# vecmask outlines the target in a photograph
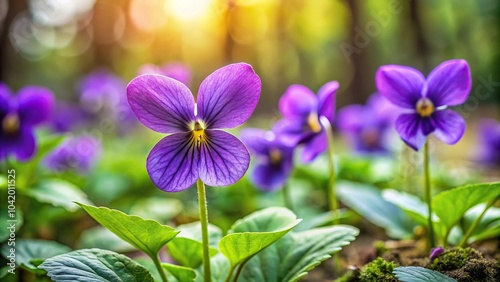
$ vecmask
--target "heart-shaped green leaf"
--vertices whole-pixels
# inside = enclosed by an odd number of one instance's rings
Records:
[[[432,203],[434,211],[439,218],[441,223],[449,230],[460,220],[469,209],[479,204],[500,196],[500,182],[494,183],[486,183],[469,185],[448,190],[440,193],[434,197]]]
[[[78,203],[84,210],[100,224],[114,233],[119,237],[150,256],[151,258],[155,258],[158,252],[164,245],[175,237],[179,233],[169,226],[162,225],[155,221],[151,220],[146,220],[140,217],[126,214],[120,211],[111,209],[104,207],[96,207]]]
[[[178,226],[176,227],[180,232],[176,237],[167,244],[167,246],[169,253],[175,261],[184,266],[192,268],[196,268],[202,264],[203,258],[203,250],[201,234],[201,227],[200,222],[195,222]],[[222,231],[217,226],[209,224],[208,226],[210,250],[210,256],[217,254],[217,245],[222,235]]]
[[[351,208],[374,224],[385,229],[387,233],[390,237],[401,239],[402,238],[411,238],[413,235],[413,230],[416,225],[414,221],[399,207],[385,200],[382,196],[381,190],[371,185],[346,181],[339,181],[336,186],[338,196],[341,202]]]
[[[261,252],[250,260],[244,269],[238,281],[242,282],[265,281],[270,282],[293,281],[297,281],[303,277],[312,269],[324,261],[331,257],[332,254],[339,251],[344,246],[350,244],[355,238],[359,234],[359,230],[350,226],[338,225],[297,232],[291,232]]]
[[[456,282],[456,280],[445,275],[439,272],[428,269],[421,267],[410,266],[406,267],[399,267],[395,268],[393,272],[396,276],[401,282]]]
[[[1,249],[1,252],[4,257],[11,255],[10,251],[11,247],[15,249],[15,257],[17,266],[23,265],[27,268],[31,270],[37,270],[36,266],[31,263],[32,260],[39,259],[44,260],[58,255],[70,252],[71,248],[61,244],[54,241],[43,240],[29,239],[19,239],[15,241],[15,246],[9,246],[8,244],[4,244]]]
[[[42,203],[47,203],[57,207],[61,207],[71,212],[78,210],[78,206],[74,203],[77,202],[88,204],[92,203],[88,199],[85,193],[81,191],[78,187],[71,183],[63,180],[55,179],[50,180],[46,180],[40,183],[34,187],[23,191],[27,195]]]
[[[54,282],[66,282],[83,281],[90,282],[113,281],[144,282],[154,282],[153,278],[147,269],[125,256],[120,254],[105,250],[97,249],[82,249],[48,259],[38,267],[48,272],[46,273]]]
[[[162,266],[175,280],[171,279],[169,279],[169,281],[180,282],[191,282],[195,280],[196,278],[196,273],[194,269],[187,267],[180,266],[166,263],[163,263]]]
[[[244,218],[237,221],[232,227],[229,234],[225,236],[220,240],[219,247],[220,251],[228,258],[233,267],[247,260],[281,238],[302,220],[296,218],[295,214],[286,208],[272,207],[255,212]]]

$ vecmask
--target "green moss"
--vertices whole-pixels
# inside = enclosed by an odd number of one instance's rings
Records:
[[[398,282],[395,276],[392,272],[397,265],[395,263],[386,261],[382,258],[379,257],[362,268],[359,277],[359,282],[376,282],[380,281],[393,282]]]
[[[458,247],[451,249],[447,250],[437,258],[432,261],[429,267],[430,269],[438,271],[449,271],[459,269],[463,267],[469,260],[474,259],[483,259],[482,255],[477,251],[471,248],[462,248]]]

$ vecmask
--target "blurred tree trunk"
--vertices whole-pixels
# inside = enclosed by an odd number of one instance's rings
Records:
[[[361,47],[359,52],[353,52],[350,56],[351,62],[353,69],[353,79],[346,90],[353,99],[348,102],[352,103],[359,103],[364,101],[373,91],[373,83],[368,83],[373,81],[373,74],[370,73],[368,47]],[[351,13],[352,21],[352,26],[350,29],[351,32],[348,44],[357,48],[356,38],[358,34],[357,30],[363,30],[365,25],[362,20],[360,10],[363,6],[363,1],[355,0],[349,0],[348,3]]]
[[[26,0],[8,0],[8,11],[3,23],[3,27],[1,31],[0,44],[0,81],[5,81],[5,76],[7,61],[7,54],[12,47],[9,38],[9,31],[12,23],[16,16],[21,12],[27,9],[28,5]]]

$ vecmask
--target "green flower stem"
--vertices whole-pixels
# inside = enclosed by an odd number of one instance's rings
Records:
[[[160,260],[158,256],[153,256],[151,257],[161,277],[163,282],[168,282],[168,279],[161,265]]]
[[[293,205],[290,193],[289,185],[287,181],[283,186],[282,190],[283,196],[284,201],[286,208],[293,211]]]
[[[226,282],[230,282],[232,274],[234,270],[234,266],[231,265],[231,266],[227,275],[224,281]]]
[[[236,273],[234,279],[233,277],[233,282],[237,282],[238,279],[240,275],[242,270],[246,264],[253,256],[248,258],[239,265]]]
[[[203,259],[203,266],[204,270],[203,272],[204,278],[204,282],[210,282],[211,280],[210,256],[209,251],[208,228],[208,214],[206,197],[205,186],[201,179],[198,179],[197,182],[198,200],[199,206],[200,219],[202,230]]]
[[[462,239],[457,246],[461,247],[465,247],[469,238],[472,234],[472,233],[475,229],[485,214],[488,209],[493,206],[493,204],[499,199],[498,197],[488,202],[488,203],[483,211],[474,221],[465,234]]]
[[[435,245],[434,230],[433,226],[432,217],[433,212],[432,207],[432,199],[430,179],[429,166],[429,144],[427,140],[424,146],[424,180],[425,196],[425,200],[428,206],[428,225],[429,247],[434,249]]]
[[[333,214],[333,221],[334,225],[339,224],[338,207],[338,202],[336,196],[336,191],[335,187],[336,177],[334,159],[334,150],[333,137],[333,133],[331,125],[329,121],[325,116],[320,116],[320,121],[324,129],[325,129],[328,141],[328,154],[329,170],[330,174],[328,191],[329,195],[329,204]]]

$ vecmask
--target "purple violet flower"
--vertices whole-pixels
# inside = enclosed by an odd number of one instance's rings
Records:
[[[54,102],[54,97],[52,92],[47,88],[36,86],[27,86],[19,90],[17,96],[12,96],[11,90],[4,84],[0,82],[0,160],[6,159],[10,154],[14,154],[19,161],[26,161],[33,157],[36,147],[34,128],[46,121],[50,118],[51,113]]]
[[[465,130],[465,122],[460,115],[447,107],[460,105],[467,100],[471,86],[471,79],[470,68],[465,60],[450,60],[440,64],[428,75],[427,79],[418,71],[410,67],[395,65],[388,65],[380,67],[376,76],[376,84],[379,92],[391,102],[407,111],[399,116],[395,125],[396,130],[405,143],[417,151],[425,144],[427,135],[433,134],[447,144],[454,144],[459,141]]]
[[[84,112],[79,106],[68,103],[59,103],[59,102],[55,104],[53,112],[49,123],[52,130],[57,133],[63,133],[72,131],[76,129],[85,124],[85,123],[88,118]]]
[[[184,64],[180,63],[169,63],[171,64],[166,64],[160,67],[152,64],[147,64],[143,66],[139,69],[139,75],[146,74],[158,74],[166,76],[172,78],[181,82],[187,86],[189,86],[191,79],[191,73],[189,67]]]
[[[89,136],[81,136],[77,137],[73,137],[66,140],[46,157],[44,161],[48,168],[54,171],[59,172],[73,171],[81,173],[86,173],[93,167],[101,151],[101,145],[97,140]]]
[[[293,148],[286,146],[279,141],[274,132],[257,129],[246,129],[241,132],[241,139],[247,147],[257,163],[254,167],[250,177],[255,186],[265,191],[273,191],[282,187],[286,182],[289,177],[293,167]]]
[[[312,91],[306,87],[301,85],[291,85],[285,92],[279,102],[279,109],[284,118],[277,122],[273,130],[279,137],[283,143],[289,146],[295,146],[298,144],[306,144],[301,157],[304,162],[309,162],[315,159],[318,155],[326,150],[327,146],[327,135],[320,122],[319,117],[324,116],[332,123],[334,118],[335,98],[335,94],[339,86],[338,82],[332,81],[322,86],[316,96]]]
[[[377,154],[389,152],[389,141],[395,118],[396,118],[399,109],[378,93],[374,93],[369,99],[366,105],[350,105],[340,109],[337,115],[337,125],[339,129],[348,139],[356,152],[366,154]]]
[[[430,252],[429,259],[432,261],[438,257],[443,253],[444,253],[445,249],[444,248],[440,246],[441,247],[432,248]]]
[[[481,148],[479,154],[479,161],[487,165],[500,166],[500,122],[494,121],[496,120],[487,119],[481,121],[479,125],[479,141],[480,143],[479,148]]]
[[[146,167],[150,177],[155,185],[165,192],[178,192],[186,189],[195,183],[198,178],[209,186],[226,186],[234,183],[242,177],[248,168],[250,157],[248,151],[241,141],[232,135],[219,129],[236,127],[244,123],[252,114],[260,98],[261,82],[249,64],[239,63],[223,67],[210,74],[200,85],[196,103],[190,90],[182,83],[166,76],[150,74],[138,76],[128,84],[127,93],[132,110],[143,124],[154,131],[170,134],[157,143],[148,156]]]

